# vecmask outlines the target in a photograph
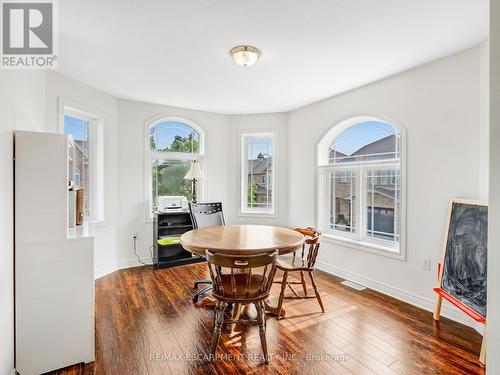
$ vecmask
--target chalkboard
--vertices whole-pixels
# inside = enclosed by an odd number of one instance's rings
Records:
[[[487,264],[487,231],[488,207],[484,204],[475,201],[453,200],[451,203],[448,230],[446,236],[444,262],[441,280],[441,288],[446,292],[482,316],[486,318]]]

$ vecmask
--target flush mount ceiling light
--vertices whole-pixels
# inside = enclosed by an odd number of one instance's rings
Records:
[[[261,55],[261,51],[257,48],[252,46],[246,45],[241,45],[235,47],[230,50],[230,54],[235,62],[237,64],[241,66],[246,66],[245,67],[254,65],[257,61]]]

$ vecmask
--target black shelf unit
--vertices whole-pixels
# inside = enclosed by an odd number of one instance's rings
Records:
[[[204,259],[183,249],[180,243],[174,243],[166,245],[159,245],[158,240],[171,237],[175,238],[179,237],[184,233],[193,229],[190,213],[185,211],[177,212],[155,213],[154,218],[154,243],[153,260],[155,268],[164,268],[199,262],[203,262]]]

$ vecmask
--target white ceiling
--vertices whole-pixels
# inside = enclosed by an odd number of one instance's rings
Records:
[[[62,73],[118,97],[229,114],[275,112],[288,111],[476,45],[488,37],[488,0],[175,0],[59,0],[59,62]],[[229,48],[239,44],[251,44],[261,49],[263,54],[256,66],[245,68],[235,65],[228,54]]]

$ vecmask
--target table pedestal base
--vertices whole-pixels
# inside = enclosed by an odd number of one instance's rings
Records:
[[[217,300],[212,297],[207,296],[202,299],[200,306],[207,308],[213,308],[216,306]],[[266,314],[272,315],[278,317],[277,307],[269,304],[268,300],[265,300],[264,302]],[[233,309],[231,318],[236,320],[239,319],[242,311],[242,307],[243,307],[241,303],[235,303]],[[227,324],[227,331],[232,332],[235,327],[235,323],[232,324]],[[284,308],[282,308],[280,313],[279,318],[286,316],[286,312]]]

